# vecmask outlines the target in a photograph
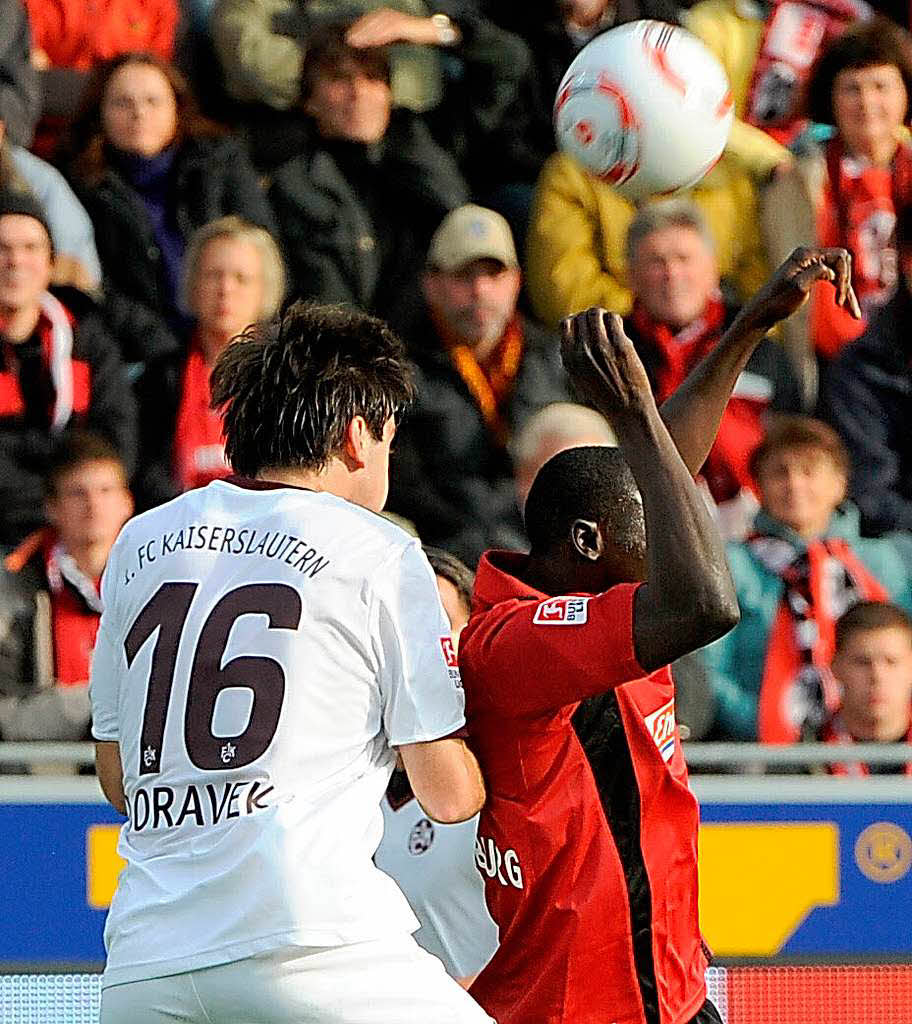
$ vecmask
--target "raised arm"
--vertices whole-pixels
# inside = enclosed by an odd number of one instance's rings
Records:
[[[800,248],[793,251],[764,286],[744,307],[714,349],[695,367],[681,386],[661,407],[661,416],[688,470],[694,475],[699,472],[715,440],[721,419],[739,376],[759,342],[778,323],[791,315],[806,302],[814,284],[819,281],[830,281],[836,289],[838,302],[859,319],[861,312],[851,285],[851,257],[845,249]]]
[[[650,672],[720,637],[737,623],[739,615],[736,593],[726,562],[724,546],[706,505],[657,410],[644,368],[624,331],[621,317],[595,308],[562,322],[562,348],[564,360],[575,387],[612,423],[624,456],[633,473],[642,498],[646,528],[646,582],[636,592],[633,616],[634,649],[638,663]]]

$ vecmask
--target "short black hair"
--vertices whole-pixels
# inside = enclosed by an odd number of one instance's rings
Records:
[[[886,602],[862,601],[857,603],[841,616],[835,626],[835,649],[837,653],[843,650],[853,636],[859,633],[890,628],[897,628],[905,631],[912,642],[912,617],[900,606]]]
[[[294,302],[277,322],[250,330],[226,347],[211,373],[212,408],[222,410],[226,458],[236,473],[254,477],[265,468],[292,468],[320,471],[343,446],[347,427],[355,416],[363,416],[373,437],[379,440],[389,417],[398,417],[414,396],[414,378],[401,341],[380,319],[341,307]]]
[[[570,538],[574,521],[582,519],[601,523],[614,544],[627,553],[641,555],[645,549],[645,522],[641,497],[632,473],[620,450],[614,446],[589,446],[569,448],[552,457],[539,471],[529,492],[524,510],[525,528],[534,554],[545,554]]]
[[[65,433],[52,450],[46,466],[45,479],[45,490],[49,497],[56,495],[62,478],[74,470],[92,462],[112,462],[120,468],[126,486],[128,475],[124,461],[117,449],[104,437],[91,431],[80,429],[73,429]]]
[[[807,83],[805,97],[805,113],[813,122],[834,125],[833,93],[836,77],[841,71],[883,66],[895,66],[903,79],[908,98],[912,102],[912,40],[906,31],[888,18],[878,15],[868,20],[856,23],[826,45],[812,69]],[[908,105],[903,121],[909,117]]]
[[[436,576],[442,577],[452,584],[460,599],[468,610],[471,606],[475,575],[459,558],[447,551],[434,547],[428,546],[423,549]]]

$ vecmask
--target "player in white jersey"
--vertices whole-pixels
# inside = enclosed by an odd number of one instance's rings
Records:
[[[448,826],[431,821],[415,799],[404,772],[395,771],[381,805],[384,819],[384,835],[374,857],[375,863],[398,883],[422,926],[415,934],[416,942],[440,959],[449,973],[466,989],[492,957],[497,945],[498,929],[487,910],[482,876],[474,861],[478,818]],[[474,575],[455,555],[428,547],[425,552],[437,579],[441,599],[449,621],[454,651],[458,651],[459,634],[469,619]]]
[[[90,685],[99,778],[110,801],[128,815],[118,845],[126,863],[107,921],[101,1024],[159,1024],[166,1021],[403,1024],[413,1021],[484,1022],[489,1018],[410,937],[417,923],[400,891],[371,861],[383,828],[379,804],[399,751],[411,785],[429,816],[448,823],[469,819],[485,797],[476,762],[458,735],[464,724],[462,691],[433,574],[417,542],[375,513],[385,503],[394,419],[410,397],[412,384],[400,343],[378,320],[336,309],[295,305],[272,331],[234,341],[211,375],[214,404],[224,409],[226,456],[239,476],[192,491],[129,522],[111,553],[102,587],[104,608]]]

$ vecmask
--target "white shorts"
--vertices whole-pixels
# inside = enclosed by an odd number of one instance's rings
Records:
[[[336,1024],[494,1024],[474,1000],[447,975],[440,961],[419,947],[410,935],[330,948],[285,948],[237,961],[174,975],[106,987],[102,994],[100,1024]]]

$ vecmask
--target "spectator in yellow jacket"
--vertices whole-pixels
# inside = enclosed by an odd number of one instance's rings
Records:
[[[765,20],[756,4],[745,4],[735,0],[701,0],[685,14],[685,26],[701,39],[721,62],[727,74],[734,98],[736,116],[726,150],[759,177],[766,177],[777,165],[790,161],[787,149],[760,128],[743,120],[757,55],[764,32]]]
[[[732,89],[736,117],[726,150],[757,178],[766,178],[779,166],[791,163],[787,146],[805,126],[801,119],[800,103],[807,76],[822,47],[856,20],[871,16],[871,7],[862,0],[700,0],[684,16],[684,25],[707,45],[724,67]]]
[[[537,182],[527,245],[527,290],[536,314],[551,327],[563,317],[590,306],[603,306],[622,315],[629,313],[632,299],[626,273],[625,242],[629,226],[636,213],[636,205],[620,196],[616,190],[588,173],[582,166],[566,154],[558,153],[548,159]],[[767,278],[759,233],[755,189],[750,176],[731,159],[724,158],[689,194],[703,212],[713,237],[722,277],[728,280],[743,299],[753,294]]]

